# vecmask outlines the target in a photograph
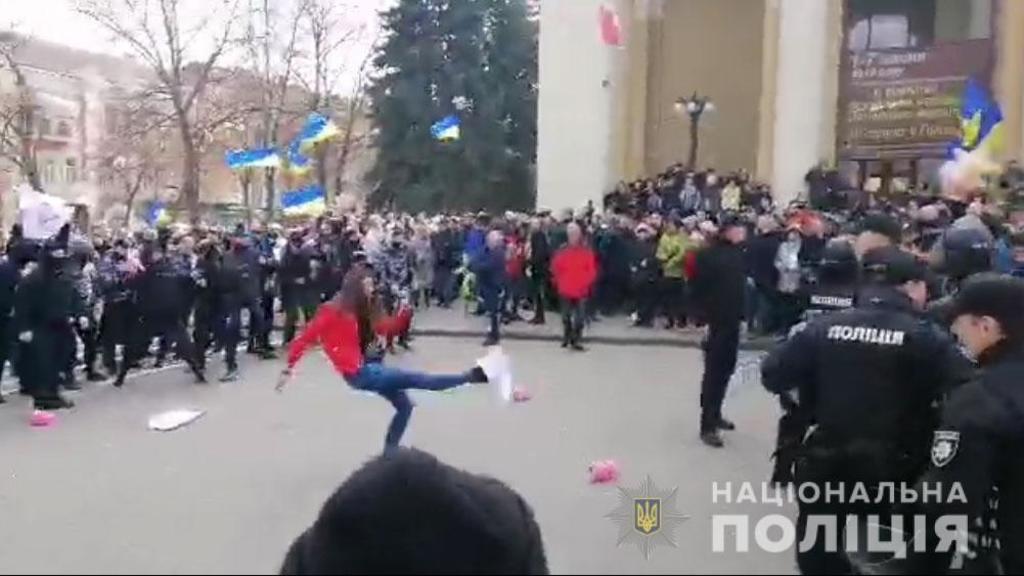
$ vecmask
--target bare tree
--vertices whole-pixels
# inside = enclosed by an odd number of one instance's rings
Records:
[[[114,103],[117,110],[116,117],[108,119],[110,127],[99,148],[103,152],[96,160],[99,178],[116,192],[106,198],[110,205],[122,203],[125,208],[124,226],[129,227],[139,193],[148,188],[155,189],[159,187],[162,173],[169,172],[173,153],[168,153],[165,135],[169,128],[144,129],[158,123],[164,114],[134,97],[130,97]]]
[[[304,34],[309,44],[308,67],[305,74],[298,74],[298,78],[309,95],[309,110],[330,115],[331,109],[337,100],[335,96],[338,83],[344,77],[344,63],[340,53],[343,46],[360,38],[365,31],[365,26],[353,26],[344,19],[343,15],[333,0],[306,0],[303,11],[305,24]],[[317,177],[318,184],[327,191],[327,146],[321,143],[315,150]]]
[[[0,156],[14,164],[31,186],[37,190],[42,190],[36,158],[35,116],[37,107],[33,90],[29,85],[24,71],[16,58],[16,51],[27,39],[9,32],[0,35],[0,69],[6,69],[12,77],[14,86],[10,92],[0,90]]]
[[[197,104],[215,77],[214,72],[218,63],[233,43],[239,0],[207,0],[206,11],[195,26],[183,26],[179,11],[179,0],[83,0],[78,7],[78,11],[98,23],[128,47],[155,75],[155,83],[149,94],[166,102],[170,110],[166,118],[175,125],[180,135],[183,162],[181,192],[191,220],[196,223],[199,218],[200,164],[202,139],[207,138],[211,130],[210,125],[229,121],[216,117],[204,127],[197,129]],[[194,53],[201,51],[196,46],[205,42],[210,43],[199,58]]]
[[[367,116],[367,99],[366,86],[369,74],[369,70],[374,56],[376,42],[374,42],[364,56],[355,72],[355,81],[352,91],[343,102],[344,106],[343,122],[340,127],[341,135],[337,157],[334,192],[336,198],[342,191],[345,174],[352,154],[362,147],[368,139],[369,134],[365,132],[357,132],[359,121]]]
[[[280,140],[279,134],[283,115],[287,113],[289,89],[294,77],[302,17],[306,9],[306,0],[301,0],[291,12],[283,14],[274,9],[270,0],[249,0],[249,18],[246,36],[250,66],[259,83],[260,122],[261,126],[260,143],[263,147],[278,147]],[[275,169],[266,169],[264,173],[264,199],[267,216],[273,217],[276,204]]]

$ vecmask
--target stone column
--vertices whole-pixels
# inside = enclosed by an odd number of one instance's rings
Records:
[[[834,147],[834,142],[828,142],[829,134],[834,134],[836,90],[832,88],[838,76],[838,54],[834,45],[835,21],[842,16],[835,8],[833,0],[778,0],[778,29],[777,72],[775,80],[775,94],[771,182],[778,204],[783,205],[803,194],[805,187],[803,178],[807,171],[823,157],[823,153]],[[822,127],[832,124],[831,132]]]
[[[616,62],[624,59],[620,49],[603,45],[600,32],[599,9],[604,0],[552,0],[541,4],[538,125],[538,206],[546,209],[581,208],[591,199],[599,206],[602,196],[613,187],[621,162],[615,158],[612,142],[617,90],[614,85],[618,73]]]

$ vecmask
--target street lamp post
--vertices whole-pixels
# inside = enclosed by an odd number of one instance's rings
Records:
[[[690,142],[689,155],[687,165],[688,170],[693,171],[697,165],[699,142],[699,123],[705,111],[714,111],[715,106],[708,96],[699,96],[696,91],[689,97],[680,97],[675,103],[675,110],[680,114],[686,114],[690,120]]]

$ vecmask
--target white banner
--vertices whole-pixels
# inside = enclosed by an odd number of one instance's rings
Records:
[[[74,210],[63,199],[37,191],[27,184],[22,184],[17,188],[19,207],[19,220],[21,224],[24,237],[31,240],[45,240],[57,234],[63,225],[70,222]]]

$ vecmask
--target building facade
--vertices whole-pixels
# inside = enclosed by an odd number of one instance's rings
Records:
[[[959,96],[969,77],[990,89],[1002,107],[1005,120],[1005,156],[1021,159],[1024,121],[1024,2],[995,0],[550,0],[541,4],[538,204],[545,208],[580,207],[590,199],[596,202],[620,180],[656,174],[675,162],[686,162],[690,145],[690,119],[675,103],[695,93],[710,99],[716,106],[699,121],[699,166],[726,171],[746,169],[758,179],[770,183],[781,202],[802,194],[806,172],[819,161],[837,164],[856,182],[895,189],[923,182],[945,157],[947,143],[957,137]],[[598,17],[602,5],[615,8],[624,37],[620,47],[603,43]]]

